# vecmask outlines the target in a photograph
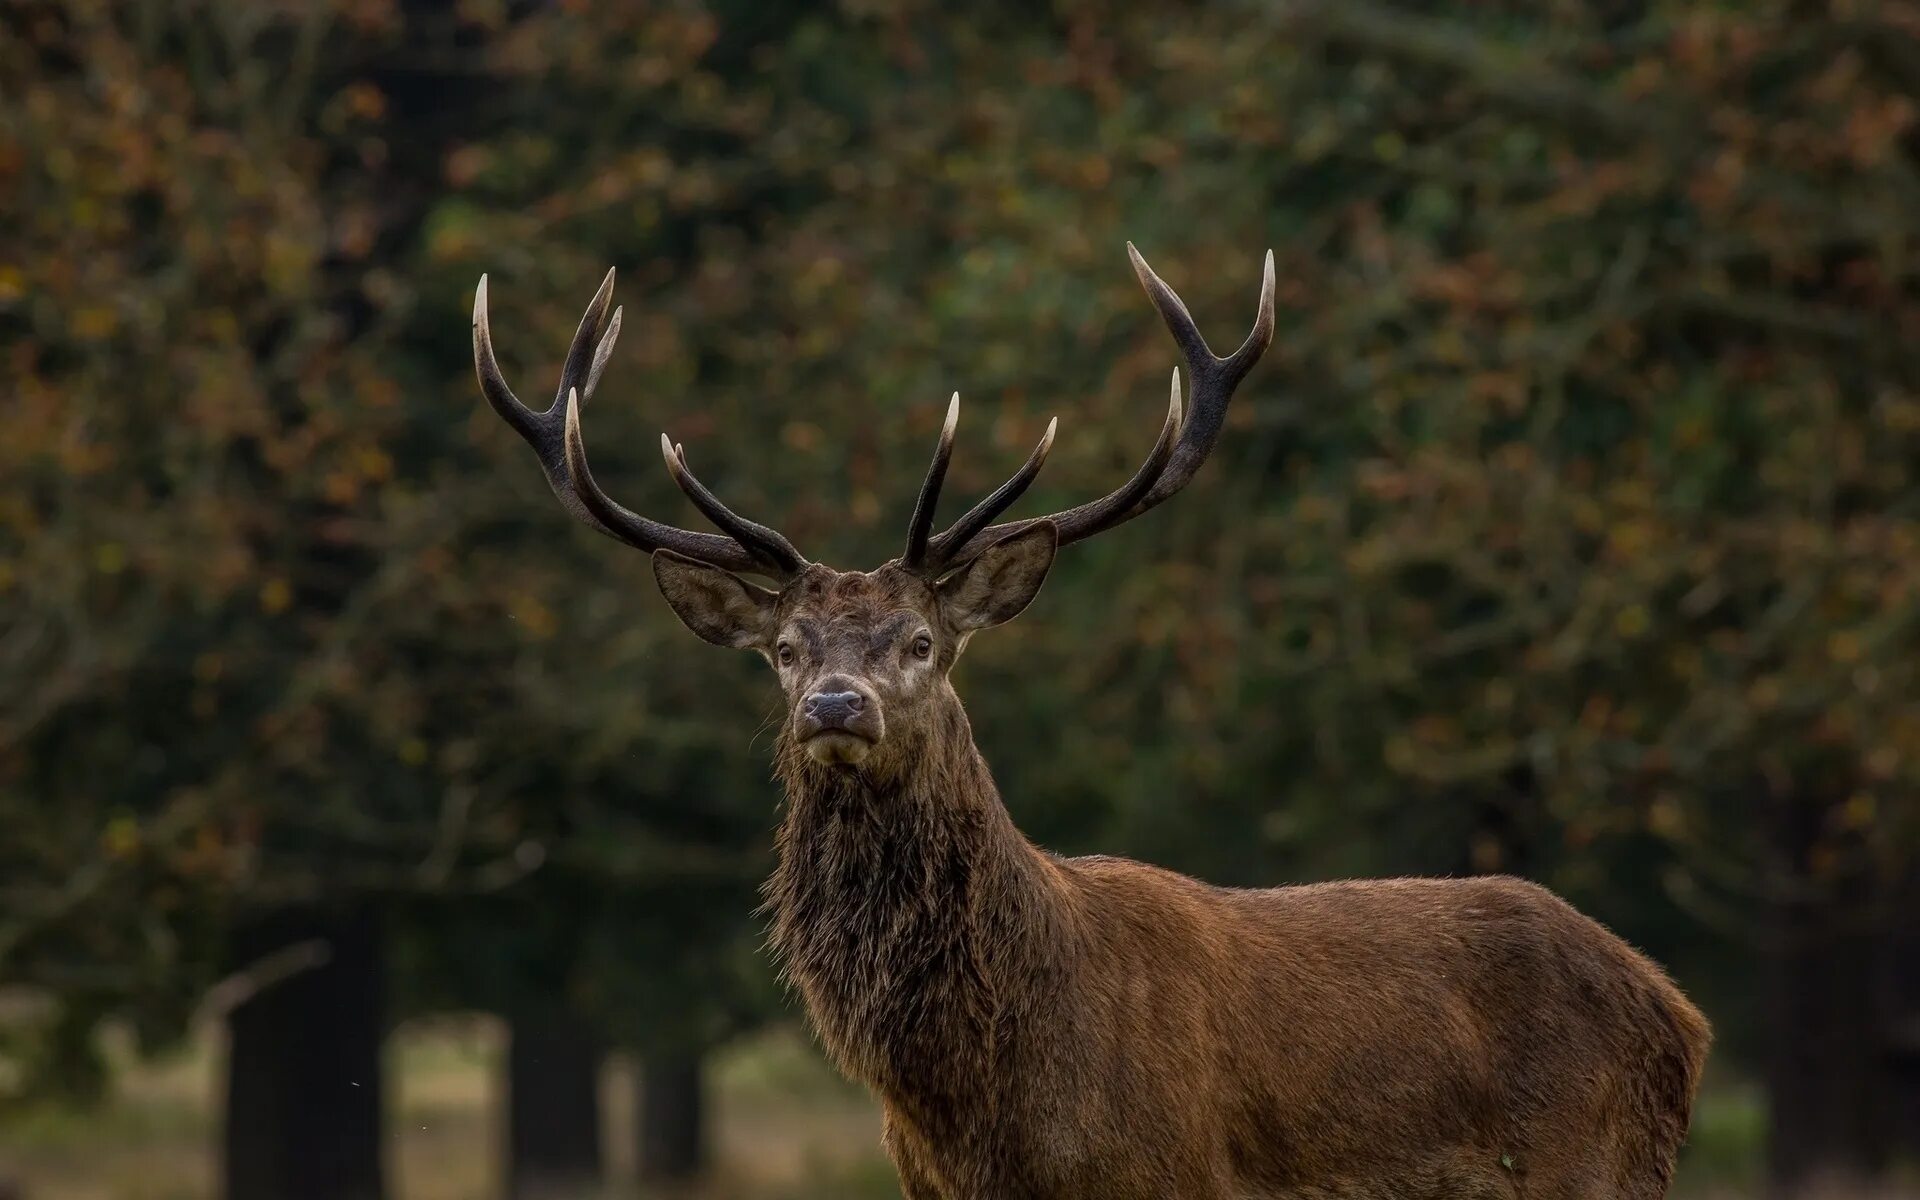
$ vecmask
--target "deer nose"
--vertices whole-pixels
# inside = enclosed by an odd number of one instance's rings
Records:
[[[824,728],[843,727],[864,710],[866,701],[858,691],[844,690],[840,691],[820,691],[809,695],[804,702],[804,709],[807,716]]]

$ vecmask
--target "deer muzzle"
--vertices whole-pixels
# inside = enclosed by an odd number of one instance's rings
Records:
[[[794,716],[795,735],[815,760],[825,763],[858,763],[884,735],[884,723],[878,702],[869,689],[844,676],[833,676],[825,680],[801,702]]]

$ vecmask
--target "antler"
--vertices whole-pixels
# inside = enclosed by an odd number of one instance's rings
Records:
[[[1061,545],[1091,537],[1146,512],[1181,490],[1192,478],[1217,442],[1233,392],[1270,345],[1274,327],[1274,262],[1271,250],[1266,255],[1258,310],[1254,327],[1240,347],[1226,358],[1215,357],[1179,296],[1161,280],[1129,241],[1127,250],[1139,279],[1184,353],[1193,381],[1191,401],[1183,418],[1179,369],[1173,371],[1169,411],[1158,440],[1133,478],[1105,497],[1047,517],[987,525],[1025,492],[1045,458],[1056,431],[1053,422],[1031,457],[1012,478],[929,543],[926,537],[951,453],[959,401],[956,394],[917,505],[902,566],[927,574],[940,574],[975,557],[990,546],[1041,519],[1057,524]]]
[[[616,272],[610,269],[582,318],[565,361],[555,403],[538,414],[521,403],[504,380],[493,351],[488,313],[486,275],[479,280],[473,312],[473,342],[476,368],[483,393],[495,411],[535,449],[552,490],[570,512],[593,527],[645,552],[666,548],[732,571],[760,574],[785,581],[809,565],[788,540],[774,530],[739,517],[718,500],[688,469],[683,452],[662,437],[662,448],[675,483],[726,536],[683,530],[633,513],[604,494],[588,469],[578,410],[593,394],[620,330],[621,309],[608,312]]]

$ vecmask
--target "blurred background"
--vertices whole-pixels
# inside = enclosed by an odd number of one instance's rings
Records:
[[[569,520],[474,384],[468,329],[474,282],[489,271],[496,345],[521,396],[543,403],[582,307],[615,264],[626,329],[586,423],[600,481],[634,509],[698,528],[654,449],[665,427],[720,493],[838,567],[893,557],[950,390],[967,399],[950,496],[997,484],[1056,414],[1062,439],[1024,512],[1069,506],[1123,480],[1157,434],[1174,347],[1126,265],[1134,239],[1225,350],[1252,321],[1262,250],[1279,256],[1279,332],[1206,471],[1178,502],[1068,554],[1026,618],[975,643],[956,680],[1018,823],[1050,849],[1128,853],[1229,885],[1401,873],[1515,872],[1545,882],[1664,962],[1715,1019],[1718,1042],[1677,1191],[1691,1197],[1920,1194],[1920,146],[1920,7],[1869,0],[1329,0],[1325,3],[537,2],[530,0],[3,0],[0,23],[0,1195],[10,1200],[462,1200],[637,1195],[783,1199],[896,1196],[870,1103],[824,1066],[762,953],[757,901],[779,805],[767,768],[775,690],[759,662],[697,644],[659,601],[645,559]]]

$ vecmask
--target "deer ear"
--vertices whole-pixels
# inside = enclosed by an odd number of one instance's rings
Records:
[[[656,580],[666,601],[683,623],[701,638],[716,645],[764,651],[772,639],[778,594],[751,584],[723,569],[662,548],[651,555]]]
[[[993,545],[961,568],[941,579],[936,587],[948,617],[959,630],[967,632],[1002,624],[1021,613],[1037,594],[1053,562],[1058,543],[1058,528],[1052,521],[1039,521]]]

